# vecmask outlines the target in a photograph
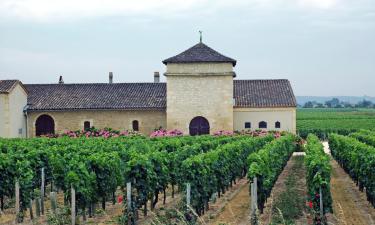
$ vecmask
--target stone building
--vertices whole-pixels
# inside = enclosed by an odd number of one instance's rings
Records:
[[[65,84],[60,77],[59,83],[53,84],[23,84],[17,80],[0,80],[0,137],[33,137],[48,133],[61,133],[66,130],[77,130],[92,127],[101,128],[108,127],[118,130],[135,130],[148,134],[157,128],[180,129],[186,134],[192,135],[213,133],[220,130],[253,130],[257,129],[282,130],[296,133],[296,102],[291,85],[288,80],[281,79],[275,80],[238,80],[233,69],[236,65],[236,61],[217,52],[201,42],[179,54],[163,61],[166,66],[166,83],[160,83],[159,73],[154,72],[154,83],[112,83],[113,76],[110,72],[109,83],[93,83]]]

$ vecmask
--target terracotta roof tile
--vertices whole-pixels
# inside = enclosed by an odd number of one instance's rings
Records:
[[[235,107],[241,108],[242,107],[260,108],[269,107],[296,107],[297,103],[291,86],[289,81],[285,79],[276,79],[274,80],[234,80],[234,89]]]
[[[17,80],[0,80],[0,93],[9,93],[19,81]]]
[[[103,83],[88,83],[84,84],[27,84],[25,86],[29,92],[28,98],[29,110],[63,110],[86,109],[157,109],[165,109],[166,105],[166,87],[165,83],[115,83],[111,84]]]
[[[100,83],[86,84],[32,84],[24,85],[29,93],[28,98],[29,110],[66,110],[89,109],[107,109],[130,110],[145,110],[149,109],[156,110],[166,110],[166,83],[114,83],[114,84]],[[288,80],[234,80],[234,91],[235,107],[241,108],[284,107],[296,107],[296,100],[291,86]]]
[[[203,43],[199,43],[177,55],[164,60],[163,61],[164,64],[173,63],[190,63],[211,62],[232,63],[234,67],[236,64],[236,60],[233,59],[223,55],[214,50]]]

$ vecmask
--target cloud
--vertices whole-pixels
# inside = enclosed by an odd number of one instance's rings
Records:
[[[0,12],[3,16],[23,18],[29,18],[39,20],[79,17],[104,16],[121,14],[148,13],[168,13],[178,11],[185,10],[197,4],[201,0],[186,0],[182,1],[170,0],[93,0],[2,0],[0,3]]]
[[[241,9],[245,8],[259,10],[291,8],[294,9],[329,9],[334,8],[346,0],[0,0],[0,17],[13,18],[42,21],[65,20],[90,17],[107,16],[114,16],[119,15],[123,16],[136,15],[153,15],[166,17],[171,16],[180,16],[190,13],[194,14],[199,13],[215,12],[219,10],[226,10],[229,8],[236,8]],[[355,0],[358,1],[371,1],[369,0]]]
[[[339,0],[299,0],[299,4],[302,6],[307,7],[314,7],[324,9],[329,9],[334,7],[338,5],[339,4]]]

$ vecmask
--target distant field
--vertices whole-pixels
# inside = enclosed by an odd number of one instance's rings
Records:
[[[301,136],[305,136],[309,132],[314,133],[321,137],[325,137],[327,133],[334,132],[344,134],[357,130],[362,129],[375,129],[375,109],[297,109],[297,129]]]

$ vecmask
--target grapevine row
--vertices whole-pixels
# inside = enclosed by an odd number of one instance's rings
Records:
[[[335,134],[331,134],[329,137],[329,143],[332,155],[342,167],[351,177],[356,183],[361,191],[366,190],[367,200],[375,207],[375,170],[374,172],[375,164],[375,148],[371,146],[365,144],[352,137],[348,137]]]

